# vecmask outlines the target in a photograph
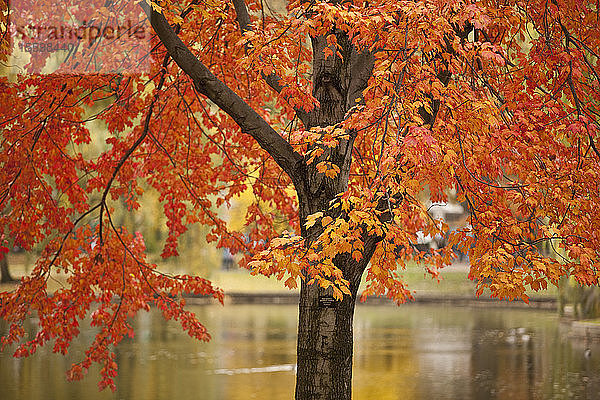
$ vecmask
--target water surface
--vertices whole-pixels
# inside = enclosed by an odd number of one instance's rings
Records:
[[[600,345],[570,340],[561,327],[556,313],[547,311],[478,308],[412,304],[399,307],[377,306],[359,306],[355,318],[355,349],[353,395],[354,400],[381,399],[437,399],[600,399]],[[296,306],[247,305],[191,307],[214,337],[210,343],[200,343],[189,338],[173,323],[166,323],[157,312],[142,313],[135,320],[136,336],[116,348],[119,373],[116,393],[97,391],[97,372],[92,372],[83,382],[67,383],[63,375],[73,361],[78,361],[94,332],[85,329],[67,358],[55,355],[45,348],[27,360],[12,359],[9,352],[0,353],[0,400],[74,399],[145,399],[214,400],[289,399],[293,397],[297,314]],[[591,355],[586,356],[585,349],[591,350]]]

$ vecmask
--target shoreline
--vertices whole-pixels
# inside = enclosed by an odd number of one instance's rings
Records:
[[[491,298],[460,295],[453,295],[429,293],[425,294],[417,295],[413,301],[408,301],[404,304],[408,305],[413,304],[434,304],[458,306],[469,306],[503,308],[526,308],[552,310],[556,310],[558,305],[557,299],[550,297],[531,297],[529,304],[520,300],[510,301]],[[277,293],[270,292],[258,293],[230,292],[225,294],[224,304],[250,304],[273,305],[289,305],[298,304],[299,296],[297,292],[287,293],[283,292]],[[364,302],[357,301],[357,306],[395,306],[395,303],[386,298],[378,297],[370,297]],[[192,304],[197,305],[217,303],[213,298],[207,297],[189,295],[191,296],[184,296],[188,304]]]

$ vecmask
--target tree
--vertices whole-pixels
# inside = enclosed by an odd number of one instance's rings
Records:
[[[11,275],[9,270],[9,266],[7,257],[6,257],[9,251],[9,247],[0,244],[0,283],[12,283],[16,281]],[[5,241],[5,237],[0,233],[0,243]]]
[[[2,345],[23,341],[22,320],[36,311],[41,327],[35,338],[21,343],[15,354],[22,357],[54,338],[54,351],[66,351],[88,309],[98,302],[90,322],[101,329],[82,362],[73,366],[67,375],[79,379],[94,361],[103,364],[101,388],[110,385],[117,368],[110,347],[132,332],[126,318],[154,303],[166,317],[176,319],[194,338],[209,339],[207,331],[184,307],[183,293],[192,292],[222,298],[222,293],[201,277],[166,275],[145,259],[143,237],[113,224],[112,207],[121,196],[135,210],[142,195],[141,180],[158,190],[170,228],[162,256],[176,255],[177,239],[192,223],[211,225],[207,239],[244,255],[243,263],[256,274],[275,275],[291,288],[300,285],[296,399],[351,399],[353,312],[362,276],[368,281],[364,295],[384,295],[399,303],[412,297],[398,274],[409,259],[421,262],[432,277],[453,260],[452,246],[468,254],[478,294],[489,288],[492,297],[527,300],[526,290],[539,290],[567,275],[586,285],[598,284],[600,257],[599,177],[600,31],[597,4],[592,1],[446,1],[291,1],[280,15],[263,1],[139,2],[152,27],[152,56],[156,61],[147,73],[66,73],[98,56],[104,36],[80,47],[51,75],[23,75],[2,81],[1,209],[1,225],[23,249],[49,240],[30,276],[23,278],[15,292],[2,293],[0,317],[12,323]],[[433,202],[445,201],[451,192],[470,207],[469,225],[452,233],[447,247],[425,254],[413,250],[417,234],[445,233],[445,222],[431,218],[419,194],[427,189]],[[248,236],[230,230],[214,209],[229,202],[249,190],[257,200],[247,211]],[[108,150],[90,159],[81,155],[91,136],[85,123],[92,118],[106,122]],[[64,274],[67,284],[50,296],[45,292],[49,273]],[[87,111],[97,100],[111,98],[110,105],[91,116]],[[35,53],[26,68],[43,66],[49,54]],[[99,6],[93,21],[114,17],[114,12]],[[288,230],[276,230],[275,217],[287,219]],[[553,257],[538,253],[539,243],[550,245]],[[124,60],[101,53],[104,62]],[[47,2],[37,2],[33,14]]]
[[[559,311],[561,315],[566,315],[566,306],[569,305],[572,307],[572,317],[580,319],[590,319],[600,317],[600,287],[596,286],[587,287],[579,284],[573,280],[565,278],[561,282],[558,299],[559,301]]]
[[[4,252],[0,249],[0,283],[8,283],[15,282],[15,280],[10,274],[7,257],[6,257]]]

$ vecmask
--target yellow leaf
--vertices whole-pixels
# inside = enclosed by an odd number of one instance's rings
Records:
[[[335,287],[333,289],[333,293],[332,293],[335,300],[342,301],[343,299],[343,295],[342,291]]]
[[[325,174],[327,177],[332,179],[336,177],[340,171],[339,167],[338,166],[334,164],[330,164],[330,166],[331,168],[326,171]]]
[[[340,286],[341,291],[345,294],[350,295],[351,295],[351,293],[349,289],[346,285],[341,285],[343,286]]]
[[[310,228],[311,227],[315,224],[317,219],[321,218],[323,215],[323,213],[322,212],[319,212],[312,214],[307,217],[307,220],[305,224],[306,228]]]
[[[323,227],[330,224],[333,220],[330,216],[326,216],[322,219],[321,224]]]
[[[156,12],[161,13],[162,13],[162,7],[161,7],[156,3],[152,1],[150,1],[150,5]]]
[[[319,162],[316,167],[318,171],[318,172],[322,173],[326,171],[327,171],[328,167],[327,162],[323,161],[321,162]]]
[[[317,164],[317,168],[318,172],[323,173],[325,173],[326,176],[330,178],[334,178],[340,172],[340,168],[336,165],[330,162],[323,161]]]
[[[356,224],[359,224],[361,221],[361,219],[357,211],[354,210],[349,213],[349,217],[352,222]]]

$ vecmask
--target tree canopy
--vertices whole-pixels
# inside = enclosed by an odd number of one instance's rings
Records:
[[[223,301],[223,292],[199,276],[170,276],[148,261],[142,236],[114,223],[112,216],[118,199],[124,199],[130,211],[138,208],[146,186],[159,192],[169,231],[161,256],[176,256],[178,239],[192,223],[211,226],[207,239],[244,256],[241,264],[257,274],[275,275],[289,287],[319,287],[339,300],[356,297],[357,279],[366,274],[367,287],[362,296],[381,295],[400,303],[412,297],[400,278],[406,261],[419,261],[433,277],[454,259],[453,247],[469,255],[471,279],[476,280],[478,295],[488,288],[493,297],[528,300],[526,291],[539,290],[567,275],[586,285],[598,284],[600,261],[600,150],[600,27],[598,3],[590,0],[291,1],[283,6],[260,0],[206,1],[142,1],[126,12],[116,2],[107,9],[104,0],[68,10],[73,19],[105,26],[120,24],[127,13],[144,13],[141,25],[149,34],[148,56],[136,58],[139,69],[118,70],[124,59],[101,50],[106,36],[89,37],[69,52],[32,52],[27,64],[0,79],[0,226],[6,239],[28,251],[40,245],[44,248],[33,269],[14,291],[0,293],[0,317],[12,324],[1,345],[20,343],[14,355],[25,356],[52,340],[55,351],[65,353],[88,312],[99,332],[82,361],[71,368],[68,378],[79,379],[94,361],[103,364],[101,387],[112,386],[117,367],[110,347],[133,333],[127,318],[154,305],[198,340],[210,339],[208,332],[185,307],[184,293],[208,295]],[[448,235],[446,222],[430,217],[429,204],[452,201],[464,203],[469,210],[468,225],[449,233],[449,245],[426,254],[415,250],[418,235]],[[16,10],[2,0],[0,62],[10,66],[15,47],[41,38],[6,34]],[[246,210],[244,231],[233,231],[218,210],[249,191],[256,200]],[[90,121],[102,122],[106,145],[101,151],[91,147]],[[62,5],[38,0],[25,8],[34,18]],[[40,318],[36,337],[25,338],[22,323],[33,312]],[[48,294],[47,281],[57,274],[65,276],[64,286]],[[43,66],[61,59],[52,73],[39,73]]]

